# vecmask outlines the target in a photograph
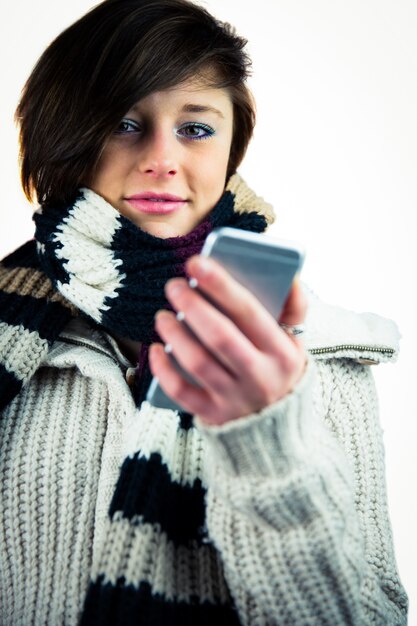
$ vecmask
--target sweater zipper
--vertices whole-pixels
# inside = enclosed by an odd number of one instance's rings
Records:
[[[98,347],[82,341],[66,337],[60,337],[59,340],[65,343],[73,345],[80,347],[88,348],[102,355],[104,355],[110,358],[123,370],[123,368],[117,359],[117,358],[112,355],[108,352]]]
[[[394,349],[385,347],[371,347],[362,345],[350,344],[341,344],[341,345],[318,348],[312,348],[307,351],[311,354],[314,355],[335,354],[342,351],[374,352],[385,355],[390,358],[394,355],[395,351]],[[122,366],[117,359],[109,353],[97,347],[85,342],[65,337],[61,337],[60,340],[67,343],[81,347],[87,347],[98,353],[109,357],[120,367]]]
[[[373,347],[361,345],[349,344],[343,344],[335,346],[319,348],[313,348],[308,350],[310,354],[315,355],[319,355],[336,353],[342,351],[350,351],[352,350],[360,352],[373,352],[377,353],[382,354],[390,358],[394,355],[395,351],[393,348],[381,347]]]

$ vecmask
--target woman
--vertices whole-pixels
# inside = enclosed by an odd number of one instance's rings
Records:
[[[21,131],[22,179],[27,196],[38,201],[35,238],[2,262],[0,279],[2,524],[1,623],[8,624],[361,624],[405,624],[408,603],[396,571],[386,504],[381,437],[369,364],[393,359],[397,351],[397,330],[387,321],[325,306],[295,284],[278,325],[257,301],[216,264],[196,256],[212,227],[226,225],[262,232],[273,219],[271,207],[249,190],[236,172],[253,131],[254,107],[245,83],[249,65],[244,41],[198,6],[182,0],[106,0],[60,35],[43,54],[27,82],[17,113]],[[144,399],[152,373],[186,412],[154,409]],[[196,391],[173,369],[163,342],[202,386]],[[222,314],[186,282],[192,279],[228,315]],[[303,341],[294,334],[294,326],[306,323]],[[194,339],[183,331],[183,315],[195,333]]]

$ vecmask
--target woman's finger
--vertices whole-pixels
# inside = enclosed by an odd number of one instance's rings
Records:
[[[215,356],[217,362],[221,363],[244,387],[244,392],[258,397],[257,387],[261,388],[263,394],[265,379],[265,357],[272,359],[272,364],[266,368],[272,374],[273,369],[289,376],[301,358],[299,353],[302,347],[278,327],[276,321],[272,320],[272,327],[267,350],[260,351],[227,316],[220,312],[199,293],[189,287],[185,279],[173,279],[167,286],[167,295],[174,308],[184,312],[187,324],[195,334],[196,345],[190,345],[189,350],[184,350],[181,333],[177,335],[178,357],[183,360],[186,369],[192,373],[195,366],[201,378],[204,366],[204,354],[198,352],[197,348],[200,341],[204,344],[207,352]],[[169,329],[165,329],[164,340],[172,343]],[[213,390],[217,391],[218,387],[212,386]],[[167,319],[164,314],[160,319]],[[189,341],[189,337],[183,337]]]
[[[298,278],[296,278],[293,283],[290,292],[279,319],[279,322],[290,325],[297,325],[303,323],[307,312],[307,303],[306,298],[303,292]]]
[[[185,410],[193,414],[204,415],[206,419],[210,420],[214,423],[219,422],[225,413],[223,409],[215,404],[212,397],[205,389],[195,387],[184,379],[178,372],[161,344],[151,344],[149,352],[149,358],[150,368],[153,375],[158,378],[159,383],[164,392],[181,406]]]
[[[156,317],[156,329],[161,338],[169,345],[170,351],[181,367],[197,381],[202,387],[206,387],[217,393],[227,393],[233,383],[234,378],[232,372],[211,352],[206,349],[192,334],[183,323],[178,322],[174,314],[167,311],[160,311]]]
[[[285,348],[288,337],[283,333],[277,332],[277,322],[252,293],[237,281],[219,264],[213,260],[198,256],[193,256],[187,263],[186,267],[190,276],[197,280],[199,289],[213,301],[233,322],[256,348],[267,353]]]
[[[167,285],[166,290],[167,296],[173,307],[184,315],[187,326],[194,334],[197,341],[202,343],[210,354],[214,355],[216,359],[237,377],[240,377],[247,364],[253,362],[254,355],[258,350],[253,344],[231,320],[214,306],[200,293],[194,289],[190,288],[186,280],[182,279],[172,279]]]

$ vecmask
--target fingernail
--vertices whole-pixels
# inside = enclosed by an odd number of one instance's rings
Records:
[[[174,279],[167,282],[166,287],[167,294],[170,296],[174,296],[178,294],[182,291],[184,287],[184,283],[183,282],[176,279]]]
[[[168,313],[169,312],[164,309],[159,309],[156,313],[154,317],[155,321],[156,320],[162,316]]]
[[[210,262],[207,258],[203,256],[199,256],[198,258],[197,256],[197,266],[198,268],[201,273],[205,273],[209,271],[210,267]]]
[[[198,255],[194,255],[190,260],[189,265],[190,273],[194,274],[195,273],[203,275],[210,269],[210,260],[204,256]],[[197,279],[191,278],[190,282]]]

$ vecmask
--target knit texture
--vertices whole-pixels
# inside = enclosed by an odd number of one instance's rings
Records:
[[[98,264],[77,263],[78,236],[63,237],[66,226],[83,215],[85,194],[49,238],[41,235],[42,265],[38,264],[33,242],[28,244],[7,259],[0,268],[0,389],[3,408],[0,421],[1,505],[0,564],[0,623],[15,626],[48,624],[217,626],[240,624],[244,626],[366,624],[405,624],[407,601],[396,571],[385,495],[383,455],[374,388],[369,368],[354,362],[364,354],[376,362],[396,353],[386,332],[380,346],[380,332],[369,341],[361,323],[354,336],[364,337],[361,348],[348,336],[334,335],[329,349],[309,361],[306,374],[292,394],[261,412],[218,428],[207,428],[198,418],[136,402],[125,380],[128,364],[108,332],[110,311],[124,288],[119,263],[113,263],[113,235],[98,246],[111,259],[103,275]],[[234,196],[234,212],[269,214],[269,209],[235,176],[226,191]],[[77,246],[57,264],[47,247],[62,251],[70,240]],[[339,358],[342,345],[349,346],[349,358]],[[104,280],[114,266],[120,278]],[[318,319],[326,319],[326,309],[319,307]],[[100,297],[90,298],[91,284]],[[76,282],[84,268],[83,286]],[[87,294],[81,310],[80,293]]]
[[[169,278],[185,275],[184,263],[191,256],[200,251],[207,236],[214,228],[226,225],[246,230],[261,232],[267,228],[267,217],[272,215],[270,206],[252,193],[238,175],[233,176],[219,201],[201,223],[186,235],[164,239],[143,231],[122,215],[111,205],[90,189],[81,189],[76,200],[72,205],[38,210],[35,214],[36,231],[35,235],[41,266],[55,288],[70,302],[105,329],[122,337],[148,343],[153,336],[154,316],[159,309],[169,308],[164,292],[164,286]]]
[[[39,208],[34,217],[36,225],[35,242],[28,242],[0,264],[0,328],[4,349],[0,356],[0,408],[9,401],[36,370],[42,358],[73,314],[81,312],[100,326],[117,335],[142,342],[143,346],[139,361],[140,374],[133,390],[139,406],[149,386],[151,377],[146,351],[150,343],[159,339],[154,330],[154,315],[160,309],[171,309],[164,293],[164,286],[169,278],[185,275],[184,261],[200,251],[207,235],[214,227],[227,226],[262,232],[273,219],[272,207],[251,191],[237,173],[230,179],[223,195],[204,221],[187,235],[165,239],[153,236],[138,228],[101,197],[89,189],[81,189],[74,203],[68,206]]]
[[[22,386],[34,373],[53,342],[75,312],[75,307],[54,289],[51,282],[40,269],[34,242],[28,242],[0,264],[0,408],[6,405],[20,390]]]
[[[371,369],[344,358],[310,361],[306,376],[292,395],[262,412],[216,429],[184,421],[173,411],[155,409],[146,402],[137,410],[124,377],[125,366],[104,335],[94,334],[88,346],[80,332],[64,331],[33,378],[3,412],[1,424],[1,501],[3,505],[0,557],[3,565],[0,583],[0,623],[9,625],[50,624],[152,624],[203,625],[238,623],[253,626],[323,624],[405,624],[407,601],[396,571],[385,494],[383,452]]]
[[[147,356],[147,345],[157,338],[153,329],[155,312],[161,308],[170,308],[164,294],[165,281],[174,276],[185,276],[185,259],[200,251],[206,237],[213,228],[226,225],[261,232],[273,218],[271,207],[251,191],[237,174],[230,179],[222,196],[205,220],[186,236],[162,239],[144,232],[118,213],[109,203],[89,189],[81,189],[72,205],[41,208],[35,213],[36,242],[30,242],[4,260],[0,269],[0,319],[3,343],[0,359],[0,386],[1,406],[6,406],[36,372],[71,317],[81,313],[97,325],[115,334],[142,342],[134,393],[135,401],[139,406],[151,379]],[[200,539],[204,513],[204,491],[198,483],[172,491],[168,508],[164,498],[171,491],[170,481],[157,454],[149,465],[125,462],[110,510],[111,517],[120,510],[127,519],[136,519],[138,507],[150,508],[149,523],[159,523],[161,514],[169,521],[169,508],[180,504],[186,524],[175,524],[168,538],[178,542],[179,551]],[[144,577],[145,588],[133,594],[135,607],[150,619],[168,621],[178,615],[196,619],[203,607],[208,619],[221,619],[228,623],[236,615],[224,584],[216,583],[207,606],[196,589],[191,604],[171,603],[165,598],[157,603],[146,586]],[[206,566],[219,569],[218,558],[210,549]],[[180,418],[185,430],[191,426],[190,416],[183,414]],[[194,575],[179,583],[179,597]],[[107,600],[103,596],[100,610],[108,613]],[[94,597],[95,587],[91,588],[90,597]]]

